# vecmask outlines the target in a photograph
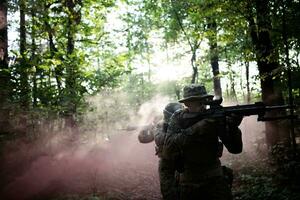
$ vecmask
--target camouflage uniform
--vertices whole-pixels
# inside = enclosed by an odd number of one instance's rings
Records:
[[[148,143],[154,140],[156,145],[155,150],[156,150],[156,154],[159,158],[159,165],[158,169],[160,182],[161,195],[162,194],[164,200],[175,200],[179,199],[178,185],[178,181],[176,179],[176,174],[175,170],[170,168],[169,163],[163,158],[162,154],[162,150],[164,143],[168,127],[168,122],[171,116],[174,112],[183,107],[178,103],[169,103],[164,110],[164,120],[160,121],[156,126],[153,126],[153,129],[146,131],[141,131],[138,138],[141,143]]]
[[[170,170],[177,170],[181,171],[180,180],[180,199],[185,200],[201,200],[231,200],[232,196],[230,188],[223,175],[223,170],[219,159],[220,153],[220,145],[219,141],[220,139],[230,153],[240,153],[242,150],[242,145],[241,132],[238,127],[239,123],[232,118],[227,119],[227,123],[223,120],[210,118],[201,119],[203,120],[189,118],[187,121],[185,115],[193,114],[186,109],[174,113],[170,121],[163,149],[163,157],[167,160]],[[198,127],[196,132],[192,127],[196,122]],[[207,98],[205,87],[202,97]]]
[[[158,171],[159,171],[160,186],[161,192],[162,195],[164,200],[175,200],[179,198],[178,185],[175,174],[176,174],[175,170],[171,169],[169,166],[169,162],[166,162],[162,155],[162,150],[165,138],[167,131],[168,124],[164,122],[157,127],[159,127],[156,132],[154,136],[156,145],[156,155],[160,158],[159,161]]]

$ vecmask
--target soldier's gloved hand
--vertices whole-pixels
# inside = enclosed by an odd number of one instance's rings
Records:
[[[231,114],[231,115],[226,117],[226,121],[228,124],[228,125],[233,127],[236,126],[236,127],[240,125],[243,119],[243,116],[235,114]]]
[[[153,141],[154,140],[154,136],[152,132],[150,130],[146,129],[143,129],[139,132],[138,139],[140,143],[149,143]]]

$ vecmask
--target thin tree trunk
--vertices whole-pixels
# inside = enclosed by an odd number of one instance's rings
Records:
[[[20,16],[20,56],[21,54],[19,70],[20,72],[20,104],[22,113],[21,114],[20,123],[21,129],[19,130],[23,133],[27,133],[28,121],[28,113],[30,105],[31,98],[30,97],[30,92],[28,72],[28,64],[26,60],[27,55],[26,54],[26,21],[25,17],[26,1],[24,0],[20,0],[19,2]]]
[[[171,1],[171,6],[173,7],[173,11],[178,24],[181,30],[186,38],[188,43],[190,47],[191,53],[192,51],[191,64],[193,72],[192,77],[191,84],[197,83],[198,79],[198,67],[196,61],[197,57],[196,56],[196,52],[199,47],[201,43],[201,40],[199,43],[197,40],[193,42],[192,43],[191,39],[187,33],[184,27],[176,9],[175,1]]]
[[[198,74],[198,68],[196,64],[196,49],[195,51],[193,48],[192,53],[191,63],[193,71],[191,83],[194,84],[192,83],[196,83],[197,78]]]
[[[240,68],[241,71],[240,72],[241,76],[239,77],[240,79],[239,85],[240,87],[240,91],[242,92],[243,102],[246,98],[245,97],[244,87],[244,83],[242,74],[243,72],[243,67],[242,69],[243,65],[241,65],[241,70]]]
[[[217,40],[217,26],[216,22],[210,19],[208,19],[208,29],[210,32],[209,42],[210,50],[210,60],[213,76],[214,90],[216,98],[222,98],[222,94],[221,83],[219,75],[220,75],[219,68],[219,58]]]
[[[249,62],[247,61],[245,61],[246,71],[246,85],[247,95],[246,100],[248,104],[250,103],[251,99],[250,83],[249,80]]]
[[[238,101],[236,92],[235,87],[234,77],[233,74],[233,70],[230,69],[229,75],[230,85],[231,85],[230,90],[230,99],[235,103],[239,102]],[[231,69],[231,64],[229,66]]]
[[[75,88],[78,88],[77,80],[78,82],[78,70],[77,65],[73,62],[69,62],[67,66],[66,73],[67,71],[66,84],[66,91],[69,98],[67,105],[68,105],[67,112],[66,120],[67,126],[71,128],[73,133],[78,133],[78,129],[75,117],[77,111],[78,93]],[[75,35],[76,27],[80,22],[80,9],[79,11],[75,11],[75,7],[77,4],[81,6],[81,2],[80,0],[76,1],[71,0],[67,0],[66,3],[66,7],[69,11],[67,25],[67,56],[71,57],[74,52],[75,46],[75,41],[74,39]]]
[[[228,65],[229,78],[230,84],[230,89],[229,96],[228,96],[232,102],[238,103],[237,102],[237,96],[235,88],[234,76],[233,75],[234,71],[232,69],[232,65],[231,61],[228,57],[227,53],[227,49],[225,47],[225,58]]]
[[[194,41],[194,43],[191,47],[192,54],[191,63],[193,71],[192,78],[191,84],[192,83],[197,83],[198,81],[198,65],[196,61],[197,61],[197,55],[196,53],[198,48],[199,48],[201,41],[199,43],[198,41]]]
[[[33,86],[32,93],[33,103],[33,107],[36,107],[37,105],[37,81],[36,76],[37,78],[36,66],[37,62],[36,64],[37,59],[36,54],[36,40],[35,42],[36,34],[36,16],[35,12],[36,12],[34,9],[34,5],[32,5],[30,14],[31,14],[32,21],[31,30],[31,57],[30,59],[33,66],[31,66],[35,68],[35,71],[32,78]]]
[[[11,132],[11,127],[9,121],[9,115],[10,111],[8,103],[9,95],[9,88],[10,76],[8,70],[8,53],[7,49],[8,45],[7,30],[7,2],[6,0],[2,0],[0,3],[0,87],[0,125],[1,129],[0,130],[0,134],[5,134]]]
[[[49,4],[45,3],[44,7],[45,7],[44,24],[46,31],[48,35],[49,48],[50,52],[50,58],[55,58],[58,51],[54,43],[54,38],[53,33],[56,31],[51,28],[51,27],[48,20],[49,20],[50,17],[48,12],[46,11],[50,8],[51,4]],[[54,74],[58,91],[58,97],[57,104],[59,105],[61,101],[62,91],[62,83],[63,69],[62,65],[57,65],[54,70]],[[62,61],[64,61],[64,58],[61,56],[58,58]]]
[[[21,0],[19,1],[20,13],[20,53],[21,57],[20,62],[20,75],[21,101],[21,107],[24,112],[25,110],[25,112],[29,110],[30,102],[30,90],[28,80],[28,64],[26,60],[26,26],[25,11],[26,7],[25,0]]]

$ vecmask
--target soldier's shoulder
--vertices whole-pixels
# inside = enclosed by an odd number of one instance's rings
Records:
[[[187,112],[187,109],[185,108],[180,109],[176,110],[172,116],[173,117],[178,118],[182,116],[183,114]]]
[[[155,128],[162,128],[163,127],[165,123],[164,120],[160,120],[160,121],[156,123]]]

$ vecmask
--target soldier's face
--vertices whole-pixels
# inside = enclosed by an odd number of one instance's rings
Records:
[[[188,102],[184,102],[185,106],[187,107],[190,112],[203,112],[206,108],[206,107],[202,102],[196,101],[186,101]]]

